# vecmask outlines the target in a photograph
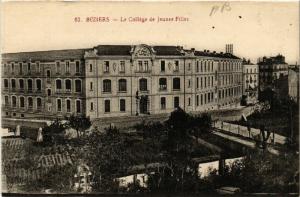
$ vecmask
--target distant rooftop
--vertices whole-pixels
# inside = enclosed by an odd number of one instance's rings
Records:
[[[277,56],[269,57],[264,56],[263,58],[259,58],[258,63],[259,65],[274,64],[288,64],[285,61],[285,57],[283,55],[279,54]]]

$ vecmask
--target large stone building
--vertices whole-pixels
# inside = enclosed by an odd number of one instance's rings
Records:
[[[274,81],[275,81],[288,75],[288,65],[285,61],[285,57],[281,55],[277,55],[277,56],[267,58],[267,57],[260,58],[258,61],[259,69],[259,82],[260,90],[262,91],[267,88],[274,88]]]
[[[242,60],[230,53],[219,53],[206,51],[198,51],[194,49],[187,50],[177,46],[119,45],[102,45],[87,49],[61,50],[36,52],[8,53],[2,55],[2,98],[4,102],[2,110],[2,116],[18,118],[40,118],[44,119],[67,116],[73,113],[78,114],[84,114],[92,118],[132,115],[166,113],[173,111],[175,107],[180,107],[189,112],[217,109],[223,106],[234,105],[240,102],[240,98],[242,94]]]

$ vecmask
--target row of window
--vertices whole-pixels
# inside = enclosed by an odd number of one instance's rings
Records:
[[[25,97],[21,96],[19,98],[19,107],[21,108],[25,108]],[[11,96],[11,106],[15,108],[17,107],[17,97],[15,96]],[[30,108],[28,109],[33,108],[33,99],[32,97],[28,97],[27,100],[27,107]],[[40,98],[36,98],[36,105],[37,109],[41,109],[42,107],[42,99]],[[10,105],[9,96],[5,96],[5,98],[4,102],[5,106],[9,106]]]
[[[38,91],[41,91],[42,87],[42,83],[41,79],[36,79],[35,82],[35,86]],[[19,79],[18,82],[18,88],[22,90],[23,88],[24,90],[25,84],[25,80],[23,79]],[[33,80],[31,79],[27,79],[27,88],[30,92],[33,88]],[[16,89],[16,79],[12,79],[10,80],[11,82],[11,87],[12,89]],[[4,88],[8,89],[9,87],[9,81],[8,79],[4,79]]]
[[[80,93],[82,90],[82,84],[80,79],[76,79],[75,82],[75,91],[76,93]],[[70,79],[66,79],[64,80],[65,84],[65,90],[69,92],[71,92],[72,88],[72,81]],[[63,85],[63,80],[59,79],[56,79],[56,91],[61,91],[63,88],[62,83]]]
[[[220,80],[219,81],[219,85],[226,85],[236,83],[240,83],[242,79],[242,75],[237,75],[233,74],[235,75],[221,75],[219,76]]]
[[[247,67],[246,72],[247,73],[253,73],[251,72],[256,73],[257,73],[257,69],[255,68],[251,69],[253,68],[248,69]]]
[[[120,99],[119,102],[119,111],[121,112],[125,112],[126,110],[126,100],[124,99]],[[110,100],[105,100],[104,103],[104,112],[106,113],[110,113],[111,111],[111,104]],[[93,111],[94,109],[94,105],[92,101],[90,104],[90,111]]]
[[[221,99],[225,98],[239,95],[241,92],[241,87],[232,87],[234,88],[229,88],[221,90],[219,90],[219,96],[218,94],[219,99]]]
[[[213,72],[214,70],[214,62],[212,61],[196,61],[196,72]],[[242,67],[236,62],[220,62],[218,63],[219,67],[219,71],[231,71],[240,69]],[[141,61],[143,60],[139,60],[137,61],[136,70],[139,72],[146,72],[150,71],[149,66],[149,61],[147,60]],[[110,73],[111,68],[111,64],[110,61],[104,61],[103,68],[104,73]],[[160,64],[160,71],[165,73],[166,69],[166,61],[161,59]],[[173,65],[173,68],[174,72],[180,71],[179,70],[179,61],[175,59],[174,64],[170,63],[168,64]],[[120,61],[119,66],[119,72],[124,73],[125,71],[125,61]],[[93,64],[89,64],[89,72],[93,72]],[[189,70],[191,70],[191,63],[188,63],[187,68]],[[116,63],[113,64],[113,69],[116,70]]]
[[[75,92],[81,92],[82,90],[82,84],[80,79],[76,79],[75,82]],[[72,89],[72,80],[68,79],[65,79],[65,88],[67,91],[71,91]],[[41,91],[42,87],[42,82],[40,79],[36,79],[35,82],[35,88],[39,91]],[[27,79],[27,90],[30,91],[33,89],[33,80],[31,79]],[[62,81],[61,79],[57,79],[56,82],[56,90],[62,90]],[[25,86],[24,81],[24,79],[19,79],[18,81],[19,85],[18,88],[22,90]],[[14,89],[16,88],[16,79],[11,79],[11,88]],[[9,81],[8,79],[4,79],[4,88],[9,88]]]
[[[209,76],[205,77],[200,77],[200,81],[198,76],[196,79],[196,87],[198,90],[199,86],[199,80],[200,82],[200,86],[201,88],[205,87],[203,88],[209,87],[213,87],[214,85],[214,76]]]
[[[56,108],[57,112],[62,112],[62,105],[63,107],[62,99],[58,98],[57,100],[56,98]],[[32,97],[28,97],[27,100],[27,107],[28,109],[32,109],[34,105],[34,100]],[[65,102],[66,110],[69,114],[71,111],[71,100],[69,99],[65,99]],[[19,105],[18,107],[23,108],[25,108],[26,105],[25,101],[25,97],[21,96],[19,98]],[[11,96],[11,106],[16,109],[17,105],[17,97],[15,96]],[[38,97],[37,99],[36,97],[36,107],[37,109],[41,109],[43,108],[42,103],[42,99]],[[76,100],[75,104],[77,113],[81,113],[81,100]],[[5,100],[4,102],[5,106],[9,106],[10,105],[9,96],[5,96]],[[48,111],[52,111],[50,110],[48,109]]]
[[[196,95],[196,106],[202,105],[210,103],[214,101],[214,94],[213,92],[209,92],[207,93],[202,94],[199,96],[200,95]],[[198,101],[200,100],[200,102]],[[200,99],[199,98],[200,96]]]
[[[25,72],[30,73],[33,71],[37,72],[35,73],[40,73],[41,71],[41,67],[40,62],[30,63],[32,62],[24,63],[21,62],[17,64],[13,63],[10,64],[10,72],[13,73],[17,72],[18,71],[18,74],[22,74]],[[69,61],[66,61],[65,64],[65,71],[66,73],[70,73],[71,67],[71,65]],[[62,67],[61,62],[56,62],[56,73],[61,73],[62,71]],[[75,61],[75,71],[76,73],[80,73],[81,71],[80,67],[80,63],[79,61]],[[4,72],[6,72],[8,71],[7,64],[4,64]],[[47,70],[47,76],[49,71],[50,74],[50,70]],[[18,66],[18,69],[17,68]]]

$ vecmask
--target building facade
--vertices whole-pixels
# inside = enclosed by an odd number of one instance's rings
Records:
[[[19,118],[50,118],[67,116],[71,114],[84,114],[92,118],[148,114],[167,113],[172,111],[179,106],[189,112],[217,109],[223,106],[239,104],[242,93],[242,60],[229,53],[219,53],[206,51],[197,51],[193,49],[186,50],[179,46],[117,45],[101,45],[88,49],[64,50],[2,54],[2,91],[3,106],[2,111],[3,116]]]
[[[289,69],[288,80],[288,90],[290,98],[294,100],[298,105],[299,103],[299,71],[299,67],[294,67]]]
[[[259,75],[259,69],[257,64],[254,64],[249,61],[251,60],[248,60],[248,61],[244,59],[243,62],[243,95],[245,95],[250,99],[252,98],[256,100],[258,97]]]
[[[260,90],[262,91],[267,88],[274,88],[274,81],[278,80],[279,78],[286,77],[288,74],[288,65],[285,61],[285,57],[279,54],[279,55],[272,57],[267,58],[267,57],[260,58],[258,61],[259,69],[259,80]]]

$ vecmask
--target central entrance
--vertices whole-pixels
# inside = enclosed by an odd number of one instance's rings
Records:
[[[148,114],[148,104],[149,100],[147,95],[142,95],[140,99],[140,113],[143,114]]]

